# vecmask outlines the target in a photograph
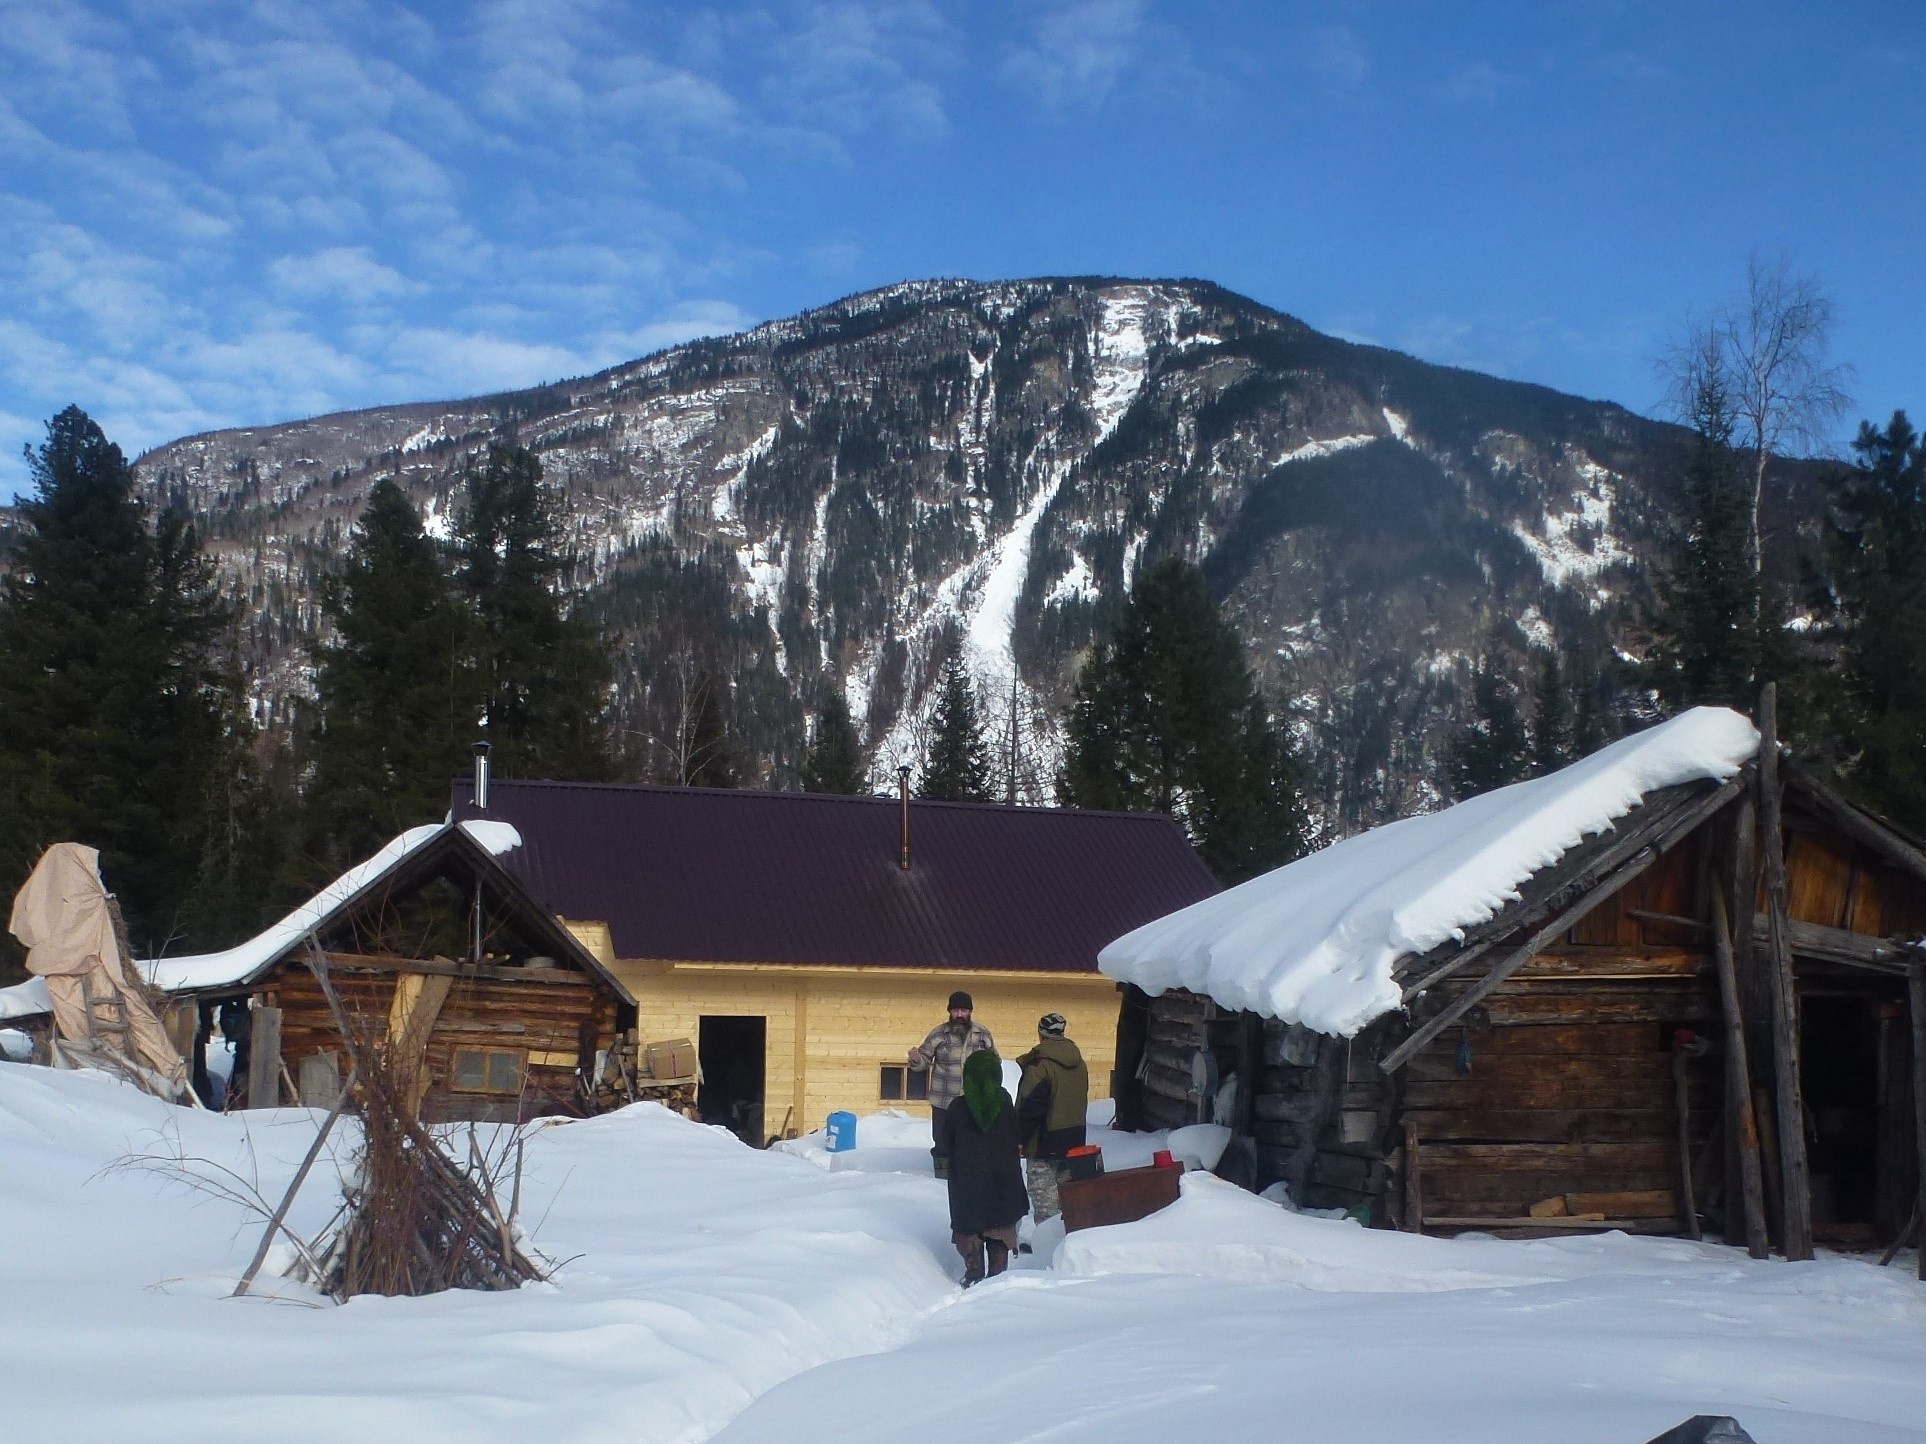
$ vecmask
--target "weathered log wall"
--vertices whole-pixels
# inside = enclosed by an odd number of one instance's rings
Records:
[[[527,980],[457,975],[429,1036],[424,1061],[429,1081],[421,1111],[425,1121],[509,1121],[582,1111],[575,1070],[583,1063],[594,1064],[594,1051],[611,1046],[616,1036],[616,998],[594,978],[564,969],[530,969]],[[264,979],[263,1002],[281,1009],[281,1053],[290,1071],[318,1053],[346,1058],[341,1038],[319,984],[301,962],[289,960]],[[345,1010],[386,1032],[402,967],[351,966],[337,959],[330,976]],[[458,1091],[450,1086],[455,1052],[460,1049],[511,1050],[527,1053],[524,1089],[519,1097]]]

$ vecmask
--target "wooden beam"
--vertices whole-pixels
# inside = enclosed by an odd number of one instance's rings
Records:
[[[250,1026],[250,1056],[247,1104],[249,1108],[276,1107],[280,1105],[281,1045],[281,1028],[282,1014],[279,1008],[262,1006],[251,1009]]]
[[[1650,866],[1661,855],[1657,846],[1647,846],[1537,929],[1525,943],[1493,965],[1491,969],[1430,1020],[1418,1028],[1380,1061],[1379,1068],[1387,1074],[1393,1072],[1499,987],[1538,952]]]
[[[1419,1136],[1416,1124],[1407,1119],[1403,1122],[1404,1166],[1403,1188],[1404,1198],[1404,1230],[1413,1233],[1423,1233],[1423,1217]]]
[[[1774,1007],[1774,1081],[1781,1163],[1783,1246],[1787,1260],[1812,1259],[1810,1176],[1805,1141],[1799,1049],[1797,997],[1787,926],[1787,892],[1781,818],[1782,790],[1776,722],[1776,684],[1768,681],[1761,692],[1759,724],[1761,738],[1759,759],[1760,831],[1769,916],[1769,941]]]
[[[329,966],[343,971],[383,974],[418,974],[466,979],[579,987],[593,987],[593,978],[571,969],[512,967],[377,955],[326,953]]]
[[[1764,1259],[1770,1251],[1765,1217],[1757,1124],[1753,1108],[1749,1065],[1727,909],[1722,888],[1712,886],[1713,937],[1725,1033],[1725,1082],[1727,1123],[1737,1147],[1746,1246],[1751,1257]],[[1726,1206],[1729,1218],[1732,1200],[1728,1197]]]
[[[1915,1139],[1919,1196],[1916,1218],[1920,1234],[1918,1276],[1926,1282],[1926,964],[1915,964],[1909,979],[1909,1003],[1911,1017]]]
[[[1789,918],[1784,923],[1785,936],[1793,955],[1866,968],[1907,977],[1916,950],[1906,943]],[[1753,932],[1755,942],[1770,942],[1771,918],[1769,913],[1754,913]]]
[[[1816,813],[1877,855],[1884,861],[1921,882],[1926,882],[1926,854],[1853,804],[1807,769],[1788,763],[1786,769],[1787,782]]]

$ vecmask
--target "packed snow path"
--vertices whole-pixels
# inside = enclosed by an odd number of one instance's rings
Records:
[[[922,1174],[925,1123],[865,1118],[857,1153],[829,1162],[809,1145],[764,1154],[651,1106],[539,1130],[530,1141],[528,1215],[542,1249],[566,1261],[554,1282],[513,1293],[315,1305],[284,1286],[280,1299],[226,1299],[258,1235],[240,1208],[110,1164],[168,1140],[277,1194],[312,1133],[314,1116],[295,1109],[222,1118],[179,1111],[99,1077],[0,1064],[0,1219],[8,1286],[0,1317],[0,1417],[10,1438],[99,1437],[136,1430],[144,1440],[405,1438],[426,1441],[859,1441],[923,1437],[1128,1442],[1208,1435],[1282,1439],[1636,1444],[1694,1412],[1735,1413],[1759,1441],[1926,1441],[1926,1290],[1905,1272],[1837,1258],[1806,1265],[1756,1264],[1720,1247],[1615,1236],[1530,1243],[1412,1238],[1299,1215],[1195,1174],[1174,1209],[1129,1227],[1041,1237],[1034,1265],[962,1295],[939,1183]],[[320,1178],[293,1221],[311,1233],[334,1203]]]

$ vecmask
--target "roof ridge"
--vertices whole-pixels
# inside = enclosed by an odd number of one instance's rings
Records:
[[[553,779],[506,779],[496,776],[490,778],[490,788],[498,791],[506,787],[569,789],[693,795],[743,799],[779,799],[817,804],[844,803],[899,805],[901,799],[891,794],[835,794],[771,788],[724,788],[618,781],[603,782]],[[1154,810],[1120,810],[987,802],[958,801],[913,797],[909,800],[920,807],[985,811],[1042,816],[1143,820],[1176,824],[1174,815]],[[465,776],[454,779],[456,789],[469,786],[472,798],[472,782]]]

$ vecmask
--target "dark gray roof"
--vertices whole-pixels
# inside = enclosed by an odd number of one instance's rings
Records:
[[[485,815],[472,809],[470,781],[455,786],[456,817],[484,816],[513,823],[524,843],[501,859],[545,906],[569,919],[607,921],[617,956],[634,959],[1095,972],[1098,949],[1120,934],[1219,890],[1176,823],[1161,815],[913,801],[911,807],[912,866],[899,868],[900,804],[896,799],[632,785],[494,781]]]

